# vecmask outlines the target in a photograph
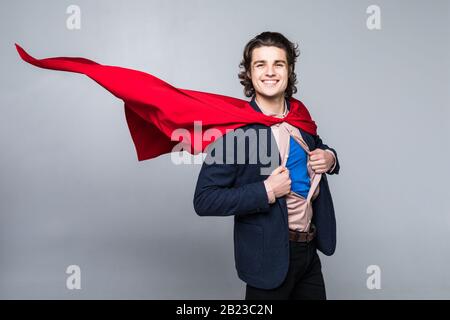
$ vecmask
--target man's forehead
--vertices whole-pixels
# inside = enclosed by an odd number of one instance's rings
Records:
[[[286,61],[286,54],[285,50],[277,47],[271,46],[263,46],[261,47],[255,48],[252,52],[252,61],[264,61],[279,60]]]

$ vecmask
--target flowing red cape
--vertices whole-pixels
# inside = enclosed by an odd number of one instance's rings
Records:
[[[281,119],[265,115],[254,110],[247,101],[227,96],[204,92],[176,88],[154,76],[140,71],[114,66],[102,65],[91,60],[78,57],[58,57],[42,59],[36,59],[28,54],[23,48],[15,44],[20,57],[25,61],[33,65],[41,68],[80,73],[91,78],[125,103],[125,114],[127,122],[136,150],[139,161],[154,158],[162,154],[171,152],[176,145],[180,143],[179,139],[172,140],[172,133],[177,129],[186,129],[192,139],[188,140],[189,147],[187,151],[196,154],[203,151],[212,142],[205,139],[195,139],[198,134],[198,129],[194,131],[194,121],[201,121],[201,130],[215,129],[220,133],[213,136],[217,138],[231,130],[253,123],[258,123],[268,126],[285,121],[311,134],[316,135],[317,127],[304,104],[295,98],[290,98],[290,111],[286,117]]]

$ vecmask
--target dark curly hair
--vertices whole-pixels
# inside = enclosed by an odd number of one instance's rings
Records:
[[[286,53],[289,71],[289,77],[287,87],[285,93],[286,98],[290,98],[297,92],[297,88],[295,85],[297,82],[297,77],[295,71],[295,63],[300,54],[297,44],[290,42],[283,34],[276,32],[270,32],[266,31],[258,35],[247,43],[243,52],[243,59],[239,65],[241,69],[238,75],[240,82],[244,87],[244,93],[246,97],[251,97],[256,93],[251,80],[246,73],[251,70],[250,69],[252,55],[253,49],[264,46],[274,46],[283,49]]]

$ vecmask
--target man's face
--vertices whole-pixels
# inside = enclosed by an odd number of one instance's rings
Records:
[[[252,83],[257,95],[261,95],[267,98],[274,98],[279,96],[283,96],[288,84],[289,71],[287,62],[286,53],[283,49],[272,46],[265,46],[256,48],[252,52],[252,59],[250,67],[250,73],[248,74],[252,81]]]

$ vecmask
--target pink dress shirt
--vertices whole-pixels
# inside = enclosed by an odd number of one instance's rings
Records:
[[[289,229],[301,231],[309,231],[312,219],[312,201],[317,197],[320,190],[319,185],[322,174],[316,174],[312,169],[308,160],[307,165],[308,173],[310,178],[311,184],[309,192],[306,198],[292,191],[285,195],[288,212],[288,219]],[[289,149],[290,135],[294,138],[307,153],[310,151],[308,146],[303,139],[299,130],[299,129],[285,122],[281,122],[270,127],[279,148],[282,165],[285,166],[289,155]],[[270,204],[276,201],[272,188],[267,180],[264,182]],[[283,114],[279,115],[267,112],[260,107],[260,108],[264,114],[281,118],[284,118],[289,112],[285,103],[285,110]],[[331,153],[335,159],[334,153],[330,150],[324,150]],[[336,160],[331,170],[332,171],[336,165]]]

